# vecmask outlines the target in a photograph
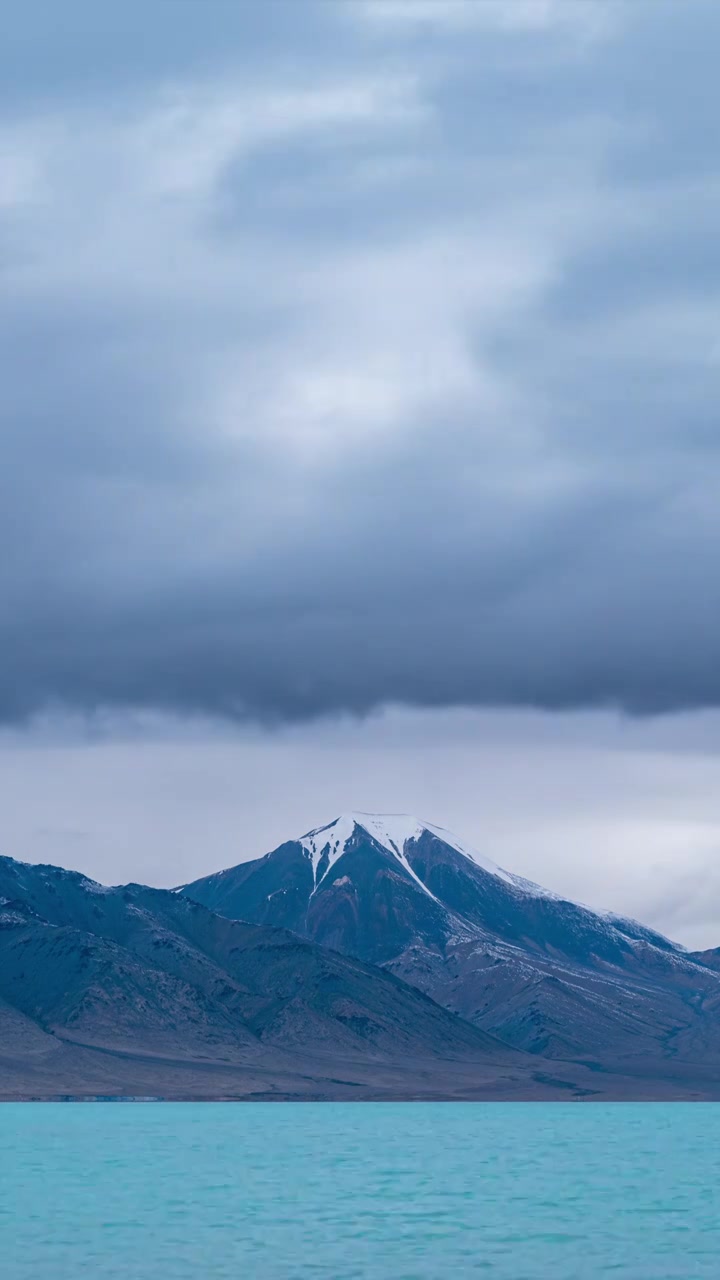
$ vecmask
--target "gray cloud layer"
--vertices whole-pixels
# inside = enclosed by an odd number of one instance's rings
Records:
[[[92,735],[84,722],[52,720],[28,730],[0,729],[0,850],[22,859],[59,863],[111,883],[134,881],[172,886],[256,856],[355,807],[370,812],[406,811],[444,826],[502,865],[575,900],[636,917],[690,947],[715,946],[720,937],[720,712],[634,719],[606,713],[545,713],[393,709],[365,719],[336,718],[275,728],[148,716],[109,715],[92,720]]]
[[[380,703],[526,705],[554,708],[615,703],[634,712],[719,704],[720,609],[717,404],[720,387],[720,163],[708,129],[719,108],[714,63],[720,20],[716,5],[551,3],[418,5],[395,0],[301,7],[202,5],[176,2],[172,30],[162,21],[129,4],[111,20],[94,5],[63,5],[63,26],[37,1],[14,13],[1,61],[0,186],[0,347],[2,358],[0,509],[0,717],[11,722],[48,707],[146,706],[284,720],[337,710],[363,712]]]

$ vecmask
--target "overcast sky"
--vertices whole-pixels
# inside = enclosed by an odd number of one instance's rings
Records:
[[[9,854],[64,862],[106,877],[171,883],[265,849],[348,808],[415,810],[473,840],[498,861],[570,894],[637,914],[690,944],[720,942],[720,321],[719,5],[709,0],[130,0],[29,0],[6,6],[0,52],[0,847]]]

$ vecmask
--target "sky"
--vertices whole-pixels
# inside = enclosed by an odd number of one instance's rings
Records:
[[[30,0],[6,5],[0,56],[0,850],[18,857],[66,863],[103,878],[171,884],[253,855],[349,809],[410,811],[449,827],[510,868],[588,902],[631,912],[692,946],[720,944],[720,430],[720,156],[714,137],[720,8],[709,0],[127,0],[121,7],[87,0]]]

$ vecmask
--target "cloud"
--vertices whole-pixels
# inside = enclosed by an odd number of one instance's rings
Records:
[[[587,32],[597,32],[605,27],[606,16],[601,5],[594,0],[513,0],[509,3],[505,0],[358,0],[354,5],[351,0],[350,12],[359,19],[383,29],[395,27],[440,28],[455,32],[476,29],[495,29],[501,31],[542,31],[548,28],[565,27],[578,28]]]
[[[2,815],[2,852],[24,859],[60,863],[110,883],[137,881],[171,886],[255,856],[358,805],[368,811],[406,811],[447,827],[504,866],[570,898],[638,918],[692,948],[720,943],[720,878],[717,854],[720,843],[720,715],[716,713],[631,721],[609,714],[392,710],[358,723],[348,718],[272,729],[143,716],[101,716],[88,725],[52,719],[28,732],[0,731],[0,811]]]
[[[566,48],[565,5],[516,6],[512,25],[495,12],[492,42],[467,45],[460,21],[440,47],[425,22],[411,39],[399,33],[400,10],[364,45],[324,6],[308,9],[310,30],[290,67],[288,44],[261,24],[243,41],[192,43],[190,7],[174,44],[149,31],[147,61],[136,67],[118,35],[116,62],[100,28],[83,28],[90,47],[67,49],[73,89],[17,84],[0,136],[5,165],[0,191],[0,337],[5,355],[0,486],[0,717],[10,722],[52,708],[136,707],[281,721],[401,702],[426,706],[527,704],[551,709],[612,704],[640,712],[718,704],[720,615],[716,594],[720,261],[715,247],[720,175],[705,146],[690,147],[681,168],[669,139],[696,137],[717,94],[703,23],[641,4],[604,40],[582,43],[583,59],[532,57],[525,36],[541,27],[545,49]],[[653,83],[646,64],[665,69],[681,24],[684,47],[697,50],[691,95],[684,74]],[[92,39],[109,66],[106,90],[84,79],[77,58],[93,61]]]

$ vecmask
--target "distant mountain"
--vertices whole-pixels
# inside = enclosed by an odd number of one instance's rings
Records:
[[[181,895],[136,885],[108,889],[77,873],[0,858],[0,1096],[139,1093],[178,1096],[218,1095],[293,1096],[435,1096],[534,1087],[525,1059],[389,974],[307,942],[282,929],[228,921]]]
[[[720,1098],[718,1039],[720,989],[717,954],[693,957],[643,927],[566,903],[478,858],[445,833],[426,825],[353,816],[286,845],[265,858],[176,892],[131,885],[109,889],[77,873],[0,858],[0,1097],[373,1098]],[[281,917],[295,928],[229,919],[196,901],[204,893],[224,911]],[[298,936],[312,927],[328,946]]]
[[[282,845],[267,855],[184,886],[180,892],[225,916],[285,928],[346,954],[385,967],[481,1028],[526,1051],[554,1058],[581,1059],[609,1069],[667,1071],[670,1063],[720,1065],[719,978],[717,957],[693,955],[637,922],[571,902],[501,868],[438,827],[401,815],[349,814]]]

